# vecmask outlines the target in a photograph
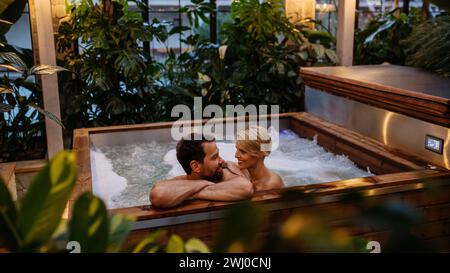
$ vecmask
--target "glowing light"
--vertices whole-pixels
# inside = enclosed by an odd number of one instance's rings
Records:
[[[382,135],[383,133],[383,141],[386,146],[388,143],[388,135],[387,137],[389,122],[390,124],[390,120],[394,114],[393,112],[389,112],[385,118],[383,122]]]
[[[449,159],[448,158],[448,154],[446,148],[448,145],[450,141],[450,130],[447,130],[447,134],[446,138],[444,142],[443,149],[443,155],[445,167],[448,169],[450,169]]]

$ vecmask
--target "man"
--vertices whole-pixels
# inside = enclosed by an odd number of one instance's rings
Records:
[[[201,199],[217,201],[236,201],[250,198],[253,194],[253,187],[251,183],[234,163],[229,162],[227,163],[220,157],[218,149],[214,139],[203,136],[199,136],[194,133],[187,139],[183,139],[178,142],[176,150],[177,158],[182,167],[186,171],[186,175],[180,176],[170,179],[156,182],[152,188],[150,194],[150,200],[153,206],[160,208],[168,208],[178,205],[187,199]]]

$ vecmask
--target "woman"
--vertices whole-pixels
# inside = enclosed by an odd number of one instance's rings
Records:
[[[284,186],[282,179],[278,174],[270,170],[264,165],[264,158],[270,154],[271,146],[271,138],[266,129],[259,126],[252,126],[237,134],[236,148],[236,152],[235,156],[238,161],[238,167],[251,181],[255,191],[278,189]]]

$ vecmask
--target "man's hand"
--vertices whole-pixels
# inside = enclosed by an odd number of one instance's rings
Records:
[[[214,183],[204,180],[187,180],[186,176],[180,176],[172,179],[159,181],[154,184],[151,190],[149,197],[152,206],[159,208],[167,208],[177,206],[185,200],[190,198],[204,188],[210,185],[213,185]]]
[[[217,201],[236,201],[241,200],[248,199],[252,197],[254,191],[253,186],[249,179],[247,179],[240,169],[231,162],[227,162],[227,167],[223,169],[223,173],[224,172],[222,181],[205,187],[193,196],[193,197],[197,199],[201,199]]]

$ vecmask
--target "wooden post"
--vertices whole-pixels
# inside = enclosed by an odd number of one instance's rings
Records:
[[[355,22],[355,14],[356,0],[340,0],[338,8],[338,17],[337,40],[337,53],[339,60],[339,64],[343,66],[351,66],[353,61],[354,32]]]
[[[32,30],[33,48],[36,53],[36,63],[41,64],[56,65],[56,58],[54,36],[52,17],[51,0],[29,0],[29,8]],[[60,119],[60,106],[58,85],[57,74],[45,75],[40,77],[40,81],[43,94],[44,109],[52,113]],[[47,142],[48,158],[52,158],[55,154],[64,149],[63,142],[62,127],[53,121],[46,117],[45,121]]]

